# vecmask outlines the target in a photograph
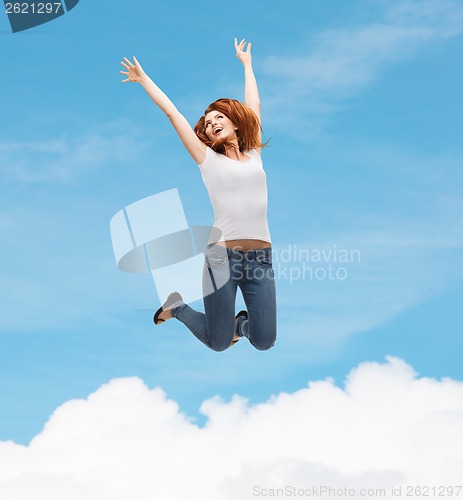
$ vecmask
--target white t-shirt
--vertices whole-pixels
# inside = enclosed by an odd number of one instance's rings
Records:
[[[222,236],[213,230],[209,239],[209,244],[237,239],[254,239],[261,240],[271,243],[267,217],[267,209],[268,201],[266,176],[260,156],[254,149],[243,153],[251,158],[246,161],[240,161],[234,160],[207,147],[205,160],[199,166],[203,180],[208,192],[214,212],[214,228],[220,229]]]

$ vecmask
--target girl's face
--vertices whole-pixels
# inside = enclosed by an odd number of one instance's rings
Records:
[[[206,115],[204,120],[206,136],[213,142],[219,138],[225,138],[230,136],[230,138],[236,137],[236,132],[237,128],[229,118],[224,114],[218,111],[213,110]]]

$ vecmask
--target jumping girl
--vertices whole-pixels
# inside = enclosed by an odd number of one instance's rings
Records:
[[[171,101],[144,71],[135,56],[132,63],[127,57],[121,63],[127,71],[119,71],[128,77],[121,82],[139,82],[153,101],[168,117],[185,147],[199,167],[214,210],[214,227],[207,246],[203,275],[203,298],[205,313],[196,311],[186,304],[178,292],[172,292],[154,315],[154,323],[158,325],[173,317],[185,324],[200,341],[215,351],[222,351],[234,344],[244,335],[256,349],[267,350],[274,345],[276,338],[276,293],[272,257],[272,247],[267,218],[267,186],[261,158],[262,138],[262,128],[260,122],[260,103],[257,85],[252,66],[251,43],[246,44],[244,39],[238,44],[235,37],[236,56],[244,66],[245,82],[245,104],[233,99],[220,99],[209,105],[193,129]],[[235,315],[235,305],[237,286],[241,290],[247,309]]]

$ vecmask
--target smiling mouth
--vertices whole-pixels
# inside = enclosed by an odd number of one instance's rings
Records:
[[[220,127],[219,127],[213,131],[213,135],[217,135],[224,129]]]

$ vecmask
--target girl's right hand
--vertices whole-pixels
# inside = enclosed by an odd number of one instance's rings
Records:
[[[121,61],[121,63],[127,70],[126,72],[120,71],[121,74],[127,75],[128,79],[122,80],[122,82],[130,82],[128,81],[134,82],[141,83],[142,78],[146,75],[141,66],[134,55],[133,57],[135,64],[133,64],[128,58],[124,57],[125,62]]]

